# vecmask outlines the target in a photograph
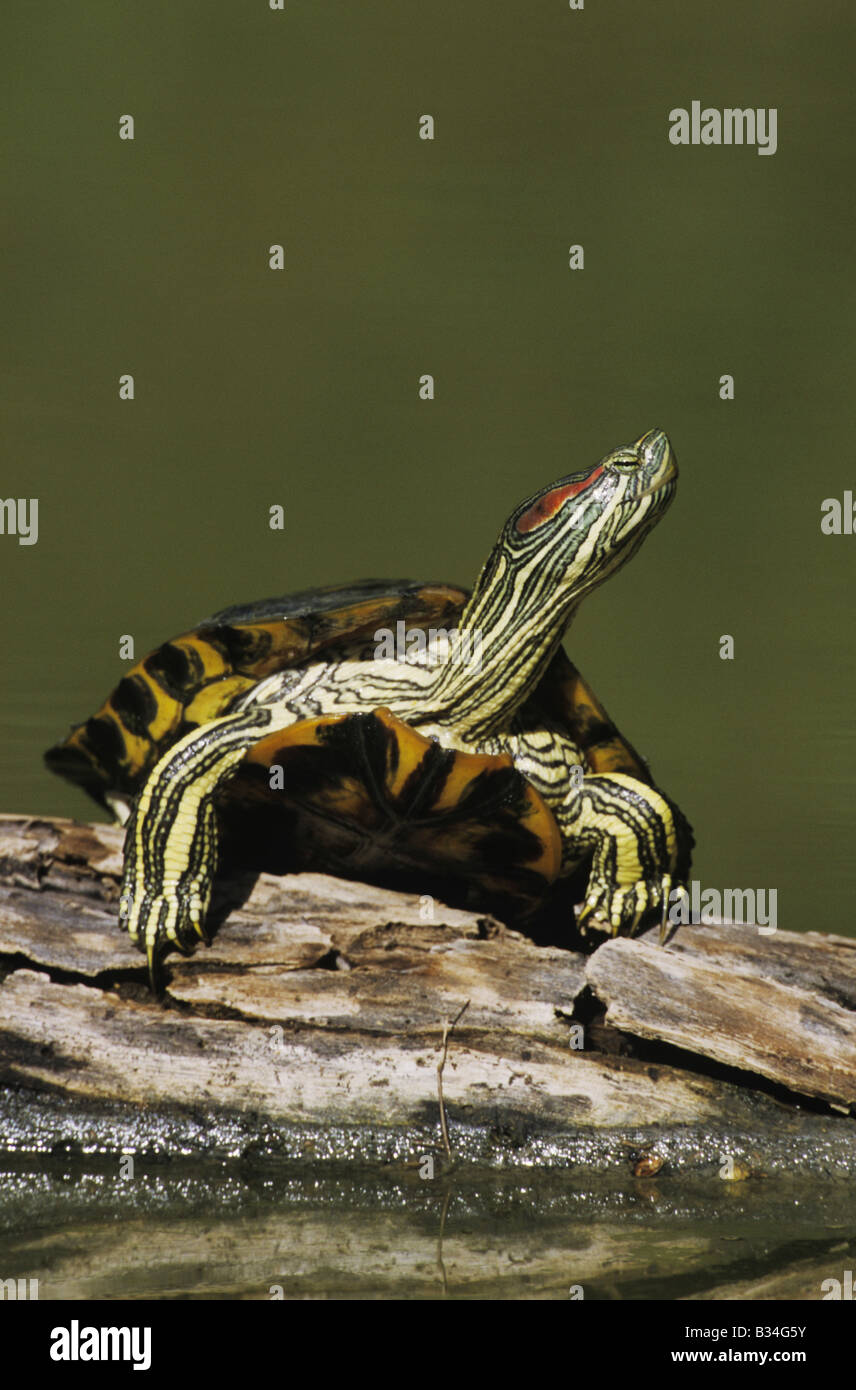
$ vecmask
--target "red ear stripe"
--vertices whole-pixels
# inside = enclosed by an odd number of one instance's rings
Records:
[[[566,500],[577,495],[586,489],[602,473],[603,468],[599,465],[585,478],[577,482],[558,486],[540,497],[517,521],[516,530],[522,534],[528,534],[553,516]]]

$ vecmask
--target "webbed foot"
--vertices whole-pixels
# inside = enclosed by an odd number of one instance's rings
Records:
[[[688,873],[693,840],[690,826],[678,808],[658,791],[629,775],[587,775],[579,788],[572,789],[558,815],[567,859],[571,864],[590,852],[592,861],[585,901],[577,923],[582,934],[595,931],[614,936],[633,936],[643,927],[659,921],[661,941],[665,938],[670,895]]]
[[[659,918],[661,926],[661,942],[665,936],[664,925],[673,883],[672,874],[666,873],[658,879],[642,879],[625,888],[611,886],[603,881],[595,881],[593,874],[589,882],[586,899],[578,918],[578,928],[583,935],[595,931],[614,936],[634,936],[642,925]]]

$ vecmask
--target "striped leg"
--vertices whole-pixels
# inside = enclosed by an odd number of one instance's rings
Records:
[[[585,902],[578,924],[583,934],[592,929],[612,935],[634,935],[646,919],[662,918],[669,901],[669,893],[689,872],[692,831],[679,809],[659,792],[626,774],[587,775],[579,788],[572,789],[557,813],[569,867],[591,852],[593,858]]]
[[[258,708],[222,717],[190,733],[172,746],[153,770],[139,796],[126,830],[124,874],[119,909],[120,923],[124,923],[134,944],[146,952],[153,989],[157,962],[171,943],[187,955],[199,939],[207,940],[204,925],[217,866],[218,850],[214,796],[219,786],[233,773],[249,745],[274,721],[269,708]]]

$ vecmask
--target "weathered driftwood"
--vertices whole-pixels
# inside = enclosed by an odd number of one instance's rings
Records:
[[[618,940],[606,943],[588,963],[587,980],[596,995],[608,1004],[606,1021],[639,1037],[660,1040],[769,1079],[797,1093],[821,1098],[846,1111],[856,1100],[856,941],[838,937],[780,932],[762,936],[756,928],[716,925],[679,931],[665,952],[647,941]]]
[[[149,996],[144,960],[115,924],[123,834],[112,827],[2,816],[0,840],[0,1082],[20,1093],[73,1099],[81,1107],[120,1102],[150,1115],[238,1116],[263,1128],[374,1128],[390,1133],[439,1133],[437,1067],[444,1028],[467,1005],[451,1037],[442,1080],[453,1139],[467,1125],[507,1137],[511,1149],[538,1132],[560,1156],[564,1137],[642,1129],[654,1138],[687,1126],[710,1136],[708,1163],[720,1166],[725,1135],[746,1134],[763,1162],[785,1138],[803,1155],[810,1139],[839,1172],[852,1145],[852,1120],[804,1113],[798,1098],[815,1096],[841,1109],[856,1104],[856,943],[839,938],[783,933],[768,937],[746,927],[682,928],[665,949],[648,939],[605,943],[592,957],[534,944],[493,919],[435,904],[433,920],[423,921],[421,899],[318,875],[260,878],[208,947],[187,960],[170,956],[164,1002]],[[594,1020],[571,1045],[573,1019]],[[605,1028],[597,1023],[598,999],[608,1006]]]

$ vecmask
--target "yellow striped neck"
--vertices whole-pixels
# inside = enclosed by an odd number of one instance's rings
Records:
[[[434,688],[421,698],[423,707],[431,711],[432,722],[455,728],[464,738],[475,743],[507,727],[522,704],[533,693],[552,660],[575,613],[578,601],[576,593],[565,586],[555,587],[551,595],[526,602],[522,583],[513,591],[508,579],[508,561],[502,556],[486,586],[480,582],[463,613],[459,627],[461,650],[480,653],[478,662],[454,661],[454,656],[441,668]]]

